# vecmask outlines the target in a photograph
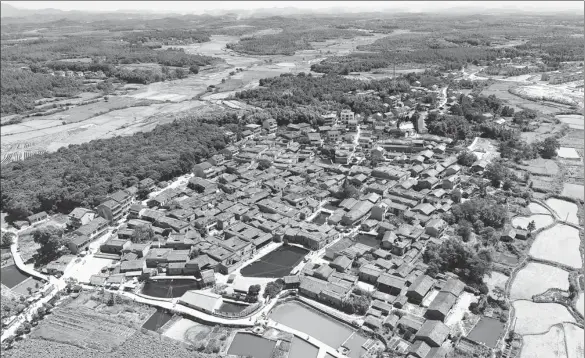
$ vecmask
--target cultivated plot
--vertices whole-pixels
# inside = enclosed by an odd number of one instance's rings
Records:
[[[584,331],[583,329],[573,324],[565,324],[563,325],[567,350],[567,358],[582,358],[585,352]]]
[[[569,290],[568,272],[562,269],[548,265],[532,262],[518,272],[511,286],[510,293],[510,300],[516,300],[523,299],[530,300],[534,296],[545,292],[551,288],[557,288],[563,290]]]
[[[579,232],[576,228],[567,225],[557,224],[551,228],[543,231],[538,234],[530,249],[529,253],[532,257],[549,261],[556,262],[575,268],[582,268],[581,256],[579,250],[580,241]]]
[[[512,303],[515,309],[516,325],[516,333],[523,335],[540,334],[547,332],[554,324],[568,322],[575,322],[574,318],[564,306],[554,303],[536,303],[524,300],[519,300]]]
[[[563,330],[561,326],[554,326],[545,334],[523,336],[523,345],[520,358],[567,358],[567,354],[565,346],[565,339]]]
[[[577,216],[578,208],[576,204],[561,199],[551,198],[546,201],[546,204],[550,206],[556,213],[560,220],[566,221],[575,224],[580,224]]]
[[[554,220],[551,215],[538,214],[536,215],[532,215],[527,217],[523,216],[516,217],[512,219],[512,224],[514,228],[519,227],[526,230],[530,222],[534,221],[536,230],[546,227],[552,224]]]
[[[583,185],[568,183],[564,183],[562,192],[562,196],[568,197],[576,199],[585,200],[585,188]]]

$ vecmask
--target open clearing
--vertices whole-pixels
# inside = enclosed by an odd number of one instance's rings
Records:
[[[567,354],[568,358],[582,358],[585,352],[584,345],[585,347],[584,336],[584,330],[576,325],[570,324],[563,324],[565,336],[567,350]]]
[[[554,161],[549,159],[538,158],[526,161],[527,165],[521,165],[520,167],[528,171],[532,174],[542,175],[547,176],[552,176],[557,175],[559,171],[559,167]]]
[[[123,136],[142,131],[149,131],[159,124],[170,122],[177,117],[179,113],[197,108],[201,111],[213,111],[217,106],[207,104],[202,101],[188,101],[180,103],[164,103],[141,107],[135,107],[117,110],[80,122],[63,125],[49,126],[45,128],[36,129],[12,135],[5,135],[3,128],[2,138],[2,153],[11,152],[25,145],[27,150],[42,149],[51,152],[55,151],[61,147],[65,147],[71,144],[80,144],[96,139],[108,138],[117,135]]]
[[[512,303],[515,309],[515,315],[517,319],[516,328],[516,333],[523,335],[546,333],[550,327],[556,324],[566,322],[575,322],[574,318],[564,306],[554,303],[536,303],[524,300],[519,300]]]
[[[529,203],[528,208],[532,214],[551,214],[549,210],[545,207],[537,203],[533,202],[531,202],[532,203]]]
[[[518,272],[510,288],[510,300],[516,300],[523,299],[530,300],[534,296],[545,292],[551,288],[557,288],[563,290],[569,290],[569,273],[562,269],[556,267],[532,262]]]
[[[505,290],[506,283],[509,278],[509,276],[497,271],[493,271],[492,270],[491,275],[485,275],[484,277],[484,281],[488,287],[490,294],[496,289]]]
[[[444,322],[448,327],[453,327],[461,322],[465,314],[470,314],[469,305],[473,302],[477,302],[480,298],[468,292],[463,292],[459,297],[456,303],[445,318]]]
[[[520,358],[567,358],[567,354],[565,344],[565,336],[562,327],[557,325],[553,327],[545,334],[524,336],[523,339],[524,340],[521,353]]]
[[[517,95],[510,93],[509,89],[517,86],[519,82],[509,81],[502,81],[500,80],[482,90],[481,95],[488,96],[493,94],[497,97],[505,101],[509,104],[515,107],[515,110],[522,109],[530,109],[541,112],[544,114],[552,114],[564,111],[569,110],[571,106],[549,102],[535,102],[528,99],[525,99]]]
[[[543,231],[538,234],[528,253],[535,258],[560,263],[578,269],[582,267],[581,256],[579,250],[580,242],[579,231],[575,228],[567,225],[557,224],[551,228]]]
[[[564,183],[563,188],[561,195],[567,197],[573,198],[576,199],[585,200],[585,189],[583,185],[576,184],[570,183]]]
[[[510,88],[512,93],[520,97],[536,101],[547,101],[574,106],[578,106],[583,107],[583,94],[577,90],[568,86],[558,85],[552,85],[537,84],[533,85],[528,85]]]
[[[89,283],[90,279],[92,275],[99,274],[102,268],[107,266],[114,262],[114,260],[98,258],[92,256],[88,256],[82,259],[82,263],[75,266],[75,272],[69,272],[67,273],[69,277],[76,279],[81,283]]]
[[[532,215],[527,217],[523,216],[516,217],[512,219],[512,224],[514,228],[519,227],[523,229],[526,229],[530,222],[534,221],[535,225],[535,229],[537,230],[550,225],[554,222],[552,216],[543,214]]]
[[[555,212],[560,220],[566,221],[570,223],[578,225],[579,221],[577,216],[578,208],[576,204],[567,201],[554,198],[551,198],[546,201],[546,204],[550,206]]]
[[[181,318],[169,327],[164,331],[163,335],[182,342],[188,342],[186,335],[187,331],[190,331],[193,336],[197,336],[197,333],[193,329],[203,325],[201,325],[190,320],[189,319]],[[211,330],[211,328],[208,328],[204,335],[205,337]],[[203,326],[204,329],[208,327]]]

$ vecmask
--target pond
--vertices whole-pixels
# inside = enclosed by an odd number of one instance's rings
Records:
[[[12,265],[8,266],[0,268],[0,282],[9,288],[13,288],[28,278],[29,276],[19,270],[16,265]]]
[[[149,319],[143,324],[142,328],[144,328],[156,332],[160,328],[166,324],[173,316],[173,315],[163,310],[159,309],[149,317]]]
[[[248,333],[237,333],[234,338],[228,350],[228,354],[244,356],[251,356],[255,358],[270,358],[276,345],[276,342]]]
[[[312,220],[312,222],[318,225],[323,225],[327,220],[331,214],[326,212],[320,211],[318,215]]]
[[[499,338],[503,331],[505,326],[503,323],[496,319],[487,317],[482,317],[480,320],[472,330],[467,337],[468,338],[476,342],[479,342],[484,344],[491,348],[495,348]]]
[[[142,294],[154,297],[163,298],[174,298],[181,297],[186,292],[190,290],[195,290],[199,288],[197,281],[185,279],[163,279],[161,280],[148,280],[144,285],[141,291]]]
[[[361,347],[368,339],[359,335],[349,326],[317,311],[299,302],[288,302],[278,306],[270,313],[270,318],[279,323],[303,332],[328,345],[336,349],[343,345],[351,349],[349,356],[353,358],[358,358],[364,351]]]
[[[288,358],[315,358],[318,356],[319,348],[311,344],[306,341],[295,336],[292,341],[291,348],[289,353]]]
[[[297,246],[287,246],[283,245],[278,248],[241,269],[242,276],[247,277],[262,277],[279,278],[289,275],[292,269],[300,263],[305,255],[309,252],[308,250]]]
[[[235,303],[232,302],[222,301],[222,303],[218,310],[218,311],[228,313],[238,313],[244,310],[244,309],[248,307],[248,305]]]

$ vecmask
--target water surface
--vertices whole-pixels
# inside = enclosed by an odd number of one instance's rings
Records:
[[[0,282],[9,288],[12,288],[16,286],[21,283],[29,277],[28,275],[22,272],[18,269],[16,265],[11,265],[9,266],[5,266],[0,269]]]

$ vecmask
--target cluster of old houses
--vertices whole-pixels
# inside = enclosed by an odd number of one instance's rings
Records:
[[[301,294],[339,308],[353,295],[358,280],[376,287],[373,301],[364,322],[364,329],[380,330],[385,325],[412,344],[412,357],[438,357],[441,352],[438,348],[450,332],[442,322],[463,290],[464,285],[456,279],[443,277],[434,279],[424,274],[426,267],[419,259],[428,242],[441,242],[446,223],[439,217],[452,207],[451,191],[468,178],[457,164],[456,153],[447,147],[449,140],[431,135],[378,141],[358,146],[378,162],[373,166],[348,165],[346,160],[325,161],[319,157],[319,147],[324,143],[310,136],[316,133],[309,124],[293,124],[276,134],[276,122],[269,120],[260,125],[248,125],[243,139],[193,168],[193,176],[186,187],[167,189],[146,200],[144,205],[134,200],[138,190],[155,191],[154,180],[144,179],[137,186],[113,193],[93,211],[77,208],[70,215],[69,248],[75,253],[85,249],[90,242],[104,233],[108,227],[124,218],[128,219],[113,237],[100,246],[101,255],[119,260],[114,276],[123,282],[124,278],[141,275],[196,276],[205,286],[214,282],[214,271],[229,275],[258,250],[272,241],[284,241],[318,251],[337,239],[325,251],[326,264],[307,264],[299,276],[285,276],[286,287],[298,288]],[[340,115],[325,115],[329,124],[340,123],[351,129],[356,120],[353,113],[344,110]],[[399,317],[391,313],[393,309],[424,302],[424,317],[405,314]],[[339,200],[339,195],[349,183],[358,189],[356,195]],[[360,243],[360,235],[374,239],[375,245]],[[301,145],[297,139],[303,136],[309,137],[309,144]],[[343,235],[350,228],[358,228],[357,234]],[[101,282],[107,279],[99,275],[91,280]],[[319,216],[327,218],[319,222],[313,219]],[[368,139],[368,130],[362,130]]]

